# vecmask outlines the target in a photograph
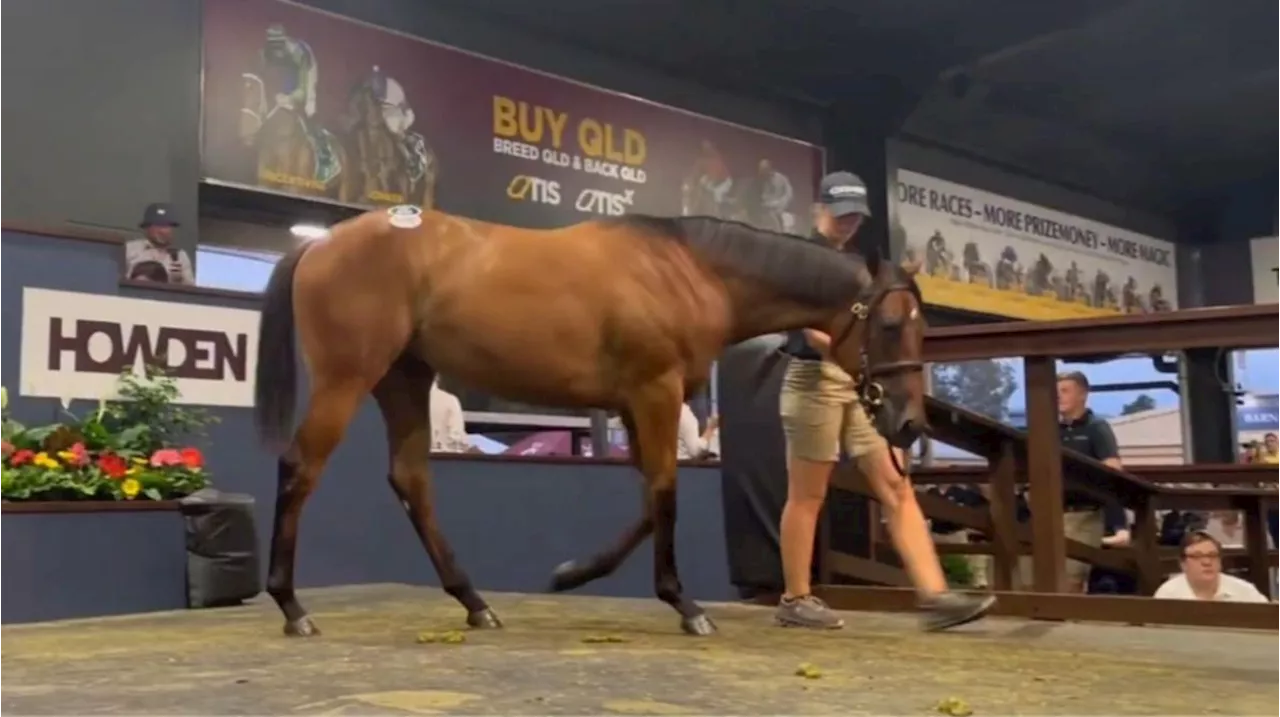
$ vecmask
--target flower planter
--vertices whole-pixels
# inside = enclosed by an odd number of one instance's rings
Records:
[[[137,501],[15,502],[1,504],[0,530],[4,585],[0,615],[6,624],[178,609],[186,608],[187,561],[183,518],[176,501]]]

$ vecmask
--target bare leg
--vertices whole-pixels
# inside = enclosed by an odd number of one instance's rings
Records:
[[[859,463],[887,514],[889,531],[895,547],[918,593],[925,598],[935,596],[947,591],[947,583],[939,561],[935,545],[909,479],[899,474],[890,456],[888,447],[882,443],[879,447],[870,451],[859,459]],[[907,465],[901,462],[905,457],[899,456],[900,465]]]
[[[458,565],[451,547],[438,527],[434,511],[429,463],[431,443],[430,394],[433,372],[428,366],[409,357],[402,357],[374,388],[374,395],[382,411],[387,428],[391,463],[390,484],[406,511],[441,581],[443,590],[467,609],[467,624],[479,628],[499,628],[502,623],[474,588],[465,571]]]
[[[267,585],[267,591],[286,617],[285,634],[293,636],[314,636],[320,632],[296,598],[294,586],[294,573],[298,526],[305,501],[314,489],[328,458],[342,437],[364,394],[364,389],[355,383],[332,386],[321,386],[313,391],[307,414],[296,433],[292,444],[278,462],[278,482]]]
[[[909,478],[900,475],[890,456],[890,449],[882,440],[879,445],[861,456],[860,463],[888,516],[891,537],[920,598],[920,604],[924,608],[923,625],[926,630],[940,630],[965,624],[983,617],[995,602],[993,595],[977,596],[951,592],[948,588],[935,547]],[[905,466],[904,456],[899,455],[899,465]]]
[[[827,493],[830,476],[835,464],[792,457],[788,460],[788,496],[782,514],[780,526],[780,542],[785,584],[784,598],[804,597],[811,594],[811,576],[816,527]]]

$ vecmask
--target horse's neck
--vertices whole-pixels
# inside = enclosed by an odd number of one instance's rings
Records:
[[[729,331],[731,344],[758,336],[802,328],[826,326],[835,315],[836,310],[808,305],[778,296],[768,289],[747,283],[736,286],[730,285],[730,297],[732,324]]]

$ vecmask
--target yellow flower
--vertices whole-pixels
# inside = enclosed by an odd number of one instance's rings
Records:
[[[32,461],[33,464],[40,467],[52,469],[57,469],[60,467],[58,462],[54,459],[50,457],[47,453],[42,451],[36,454]]]
[[[121,484],[121,489],[126,498],[131,499],[137,496],[141,489],[141,484],[135,479],[130,478],[125,480]]]
[[[70,451],[59,451],[56,455],[64,461],[69,463],[75,461],[78,457],[76,454]]]
[[[136,466],[130,468],[126,470],[126,475],[134,475],[138,473],[140,468]]]
[[[148,462],[146,458],[134,457],[131,461],[136,465],[141,466],[145,466]]]

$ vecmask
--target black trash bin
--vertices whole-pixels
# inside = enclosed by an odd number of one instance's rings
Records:
[[[186,526],[188,607],[203,608],[236,605],[259,594],[262,589],[258,545],[254,515],[254,497],[243,494],[224,493],[211,489],[203,489],[179,501]]]

